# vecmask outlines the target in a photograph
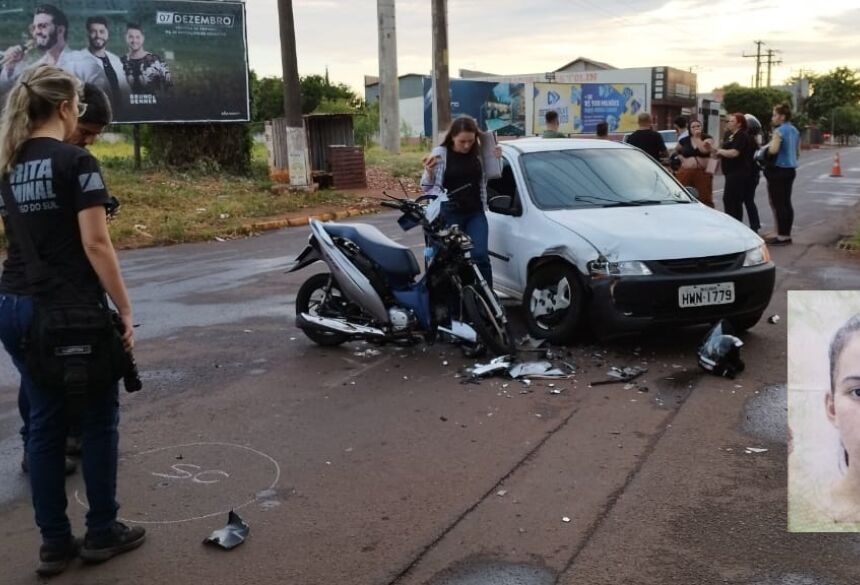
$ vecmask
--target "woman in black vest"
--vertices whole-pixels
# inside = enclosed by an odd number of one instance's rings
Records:
[[[79,100],[80,82],[60,68],[44,65],[24,72],[8,95],[0,124],[0,188],[3,192],[2,215],[9,245],[0,283],[0,338],[21,376],[21,389],[30,405],[27,456],[36,520],[43,539],[37,573],[44,575],[59,574],[78,553],[84,560],[98,562],[141,545],[146,534],[141,527],[129,528],[117,521],[116,482],[118,431],[118,384],[108,391],[88,393],[80,418],[83,439],[83,470],[88,500],[87,531],[83,546],[73,537],[66,511],[64,453],[67,424],[65,388],[39,388],[28,371],[22,345],[33,318],[34,297],[44,298],[52,289],[29,278],[21,239],[28,236],[39,259],[49,268],[53,281],[63,281],[81,297],[98,301],[107,293],[119,312],[125,327],[124,342],[128,351],[133,345],[131,305],[107,228],[105,206],[111,202],[97,162],[86,150],[64,143],[76,130],[78,118],[86,111],[86,103]],[[6,206],[15,199],[16,219]],[[25,227],[27,234],[16,233],[16,225]]]
[[[750,185],[754,150],[753,144],[746,130],[747,124],[744,115],[739,113],[730,114],[727,121],[728,131],[723,142],[722,147],[716,150],[715,155],[721,158],[722,171],[725,177],[724,198],[724,208],[726,213],[739,221],[743,221],[743,204]]]

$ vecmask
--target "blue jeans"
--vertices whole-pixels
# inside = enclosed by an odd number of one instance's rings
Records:
[[[66,415],[65,392],[57,389],[43,389],[36,386],[28,371],[22,349],[22,339],[29,329],[33,315],[33,297],[0,294],[0,339],[21,376],[20,391],[29,412],[29,430],[26,439],[26,449],[35,515],[44,542],[50,544],[65,543],[71,534],[71,527],[66,514],[67,501],[65,489],[65,445],[68,423]],[[116,519],[118,505],[115,499],[118,450],[118,384],[108,391],[88,396],[80,418],[83,443],[82,465],[89,507],[86,519],[89,534],[97,534],[108,529]]]
[[[483,210],[474,213],[464,214],[454,211],[447,205],[443,205],[441,212],[446,224],[450,226],[456,224],[471,238],[474,247],[471,253],[472,258],[487,282],[492,289],[492,274],[488,248],[488,221]]]

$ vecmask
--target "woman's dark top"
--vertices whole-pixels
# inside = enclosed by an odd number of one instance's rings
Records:
[[[681,149],[681,155],[685,157],[694,157],[708,158],[710,154],[699,150],[693,147],[692,139],[689,135],[682,138],[679,142]],[[705,140],[711,137],[702,133],[701,139]]]
[[[50,267],[52,274],[68,282],[82,295],[90,296],[103,294],[99,280],[84,251],[77,216],[79,212],[85,209],[110,203],[110,197],[107,191],[96,159],[85,150],[50,138],[36,138],[27,141],[21,149],[12,173],[2,177],[2,189],[7,192],[12,189],[20,214],[41,260]],[[21,239],[3,203],[0,199],[0,210],[9,244],[0,282],[0,292],[21,295],[32,295],[47,292],[49,287],[29,283],[25,275],[25,264],[22,254]]]
[[[746,131],[740,130],[729,136],[728,135],[721,148],[728,150],[735,149],[741,154],[734,158],[730,158],[722,157],[721,162],[722,172],[726,175],[745,172],[749,172],[751,168],[752,155],[754,154],[754,145]]]
[[[479,159],[476,155],[458,153],[449,148],[446,155],[446,165],[443,180],[443,187],[450,193],[456,189],[468,184],[469,186],[450,197],[452,211],[465,214],[475,213],[482,210],[483,204],[481,198],[482,167]]]

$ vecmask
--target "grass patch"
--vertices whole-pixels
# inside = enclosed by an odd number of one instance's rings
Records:
[[[109,191],[121,201],[120,213],[110,224],[110,233],[117,247],[132,247],[206,240],[217,236],[230,237],[243,233],[243,227],[254,221],[281,216],[307,208],[331,205],[344,206],[355,199],[333,190],[304,193],[272,194],[268,177],[265,145],[254,145],[251,177],[240,177],[202,169],[189,172],[178,172],[144,166],[141,171],[134,170],[133,145],[129,142],[109,143],[102,141],[92,147],[91,152],[100,160]],[[5,248],[5,237],[0,227],[0,245]]]
[[[429,153],[429,149],[418,145],[402,145],[400,154],[394,155],[377,146],[373,145],[366,150],[366,162],[367,166],[381,167],[396,178],[405,177],[416,179],[421,175],[423,167],[421,160],[425,155]]]

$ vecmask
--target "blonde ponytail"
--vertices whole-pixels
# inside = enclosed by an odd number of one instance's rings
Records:
[[[8,95],[0,119],[0,175],[11,172],[21,147],[29,138],[32,132],[51,117],[63,101],[72,101],[81,90],[81,81],[58,67],[44,65],[26,71],[21,75]]]

